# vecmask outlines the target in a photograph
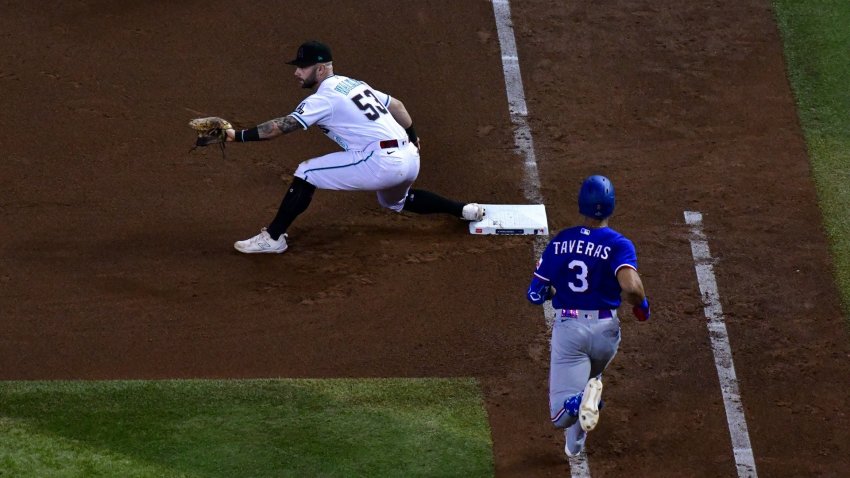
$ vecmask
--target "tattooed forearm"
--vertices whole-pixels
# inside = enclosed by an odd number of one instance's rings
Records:
[[[301,128],[300,124],[291,116],[287,116],[282,118],[277,118],[258,125],[258,131],[261,139],[268,139],[297,130]]]

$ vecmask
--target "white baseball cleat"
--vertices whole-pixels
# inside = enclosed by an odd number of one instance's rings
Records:
[[[471,221],[481,221],[485,215],[485,211],[484,207],[477,203],[468,203],[463,207],[462,212],[462,216],[464,220]]]
[[[278,240],[273,240],[264,227],[259,234],[249,239],[242,241],[238,241],[234,243],[234,248],[240,252],[248,254],[257,253],[282,253],[286,251],[288,247],[286,241],[287,234],[282,234]]]
[[[601,380],[598,378],[591,378],[584,389],[582,401],[579,408],[579,418],[583,431],[592,431],[597,425],[599,417],[599,404],[601,400],[601,395],[603,387]]]
[[[583,451],[587,435],[587,432],[582,429],[582,427],[575,423],[566,429],[565,430],[565,446],[564,451],[568,457],[574,457],[578,455]]]

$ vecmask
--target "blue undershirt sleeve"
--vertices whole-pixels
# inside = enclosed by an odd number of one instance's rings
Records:
[[[532,303],[539,305],[543,304],[549,298],[551,289],[549,283],[545,282],[536,276],[533,276],[529,287],[527,291],[527,299]]]

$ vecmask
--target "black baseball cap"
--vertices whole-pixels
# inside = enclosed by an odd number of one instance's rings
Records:
[[[331,49],[326,45],[317,41],[307,41],[298,48],[297,54],[295,59],[285,63],[301,67],[311,66],[318,63],[323,63],[332,61]]]

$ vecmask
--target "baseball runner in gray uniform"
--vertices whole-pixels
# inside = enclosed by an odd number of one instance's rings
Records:
[[[428,191],[410,188],[418,176],[420,165],[419,141],[410,115],[401,101],[372,87],[363,81],[334,74],[332,53],[328,46],[316,41],[308,41],[300,46],[295,59],[286,63],[295,66],[295,79],[304,88],[317,90],[305,99],[288,115],[265,122],[256,127],[244,130],[226,129],[226,142],[243,142],[267,140],[315,125],[344,150],[308,160],[300,164],[272,222],[257,235],[234,244],[237,250],[244,253],[281,253],[287,250],[286,231],[297,216],[307,209],[316,189],[359,191],[375,191],[379,205],[397,212],[406,211],[420,214],[445,213],[468,221],[481,220],[486,212],[480,204],[454,201]]]
[[[571,457],[583,451],[587,432],[593,430],[598,423],[602,389],[601,375],[616,355],[621,337],[617,310],[623,299],[633,306],[633,313],[640,322],[650,318],[650,308],[637,267],[637,257],[633,243],[624,236],[608,227],[608,219],[614,211],[615,197],[613,185],[605,176],[594,175],[587,178],[582,184],[578,198],[579,211],[584,219],[581,225],[562,230],[549,242],[537,266],[527,292],[527,299],[536,305],[551,300],[556,313],[552,329],[549,390],[551,421],[556,427],[565,429],[565,452]]]

